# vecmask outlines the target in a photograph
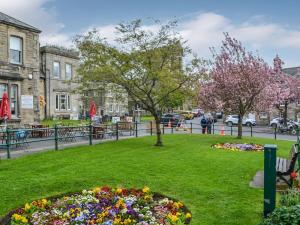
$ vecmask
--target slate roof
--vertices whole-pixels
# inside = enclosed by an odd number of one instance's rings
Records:
[[[23,22],[12,17],[1,12],[0,13],[0,23],[2,23],[24,29],[38,33],[41,33],[41,31],[35,27],[32,26]]]
[[[283,71],[284,72],[290,75],[295,76],[299,78],[300,78],[300,67],[292,67],[290,68],[284,68]]]

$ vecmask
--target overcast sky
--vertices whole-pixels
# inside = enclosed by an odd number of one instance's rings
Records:
[[[110,0],[0,0],[0,11],[22,20],[42,30],[41,39],[42,44],[56,44],[68,47],[72,44],[72,40],[76,34],[83,33],[92,28],[97,28],[109,39],[114,39],[114,26],[123,21],[129,21],[139,18],[145,19],[150,18],[158,19],[165,21],[176,18],[179,22],[178,30],[187,41],[189,46],[201,57],[210,57],[209,47],[213,46],[218,47],[223,37],[223,32],[228,32],[245,44],[248,50],[257,51],[269,64],[277,53],[285,62],[285,67],[300,66],[300,1],[296,0],[279,1],[275,0],[246,1],[234,0]]]

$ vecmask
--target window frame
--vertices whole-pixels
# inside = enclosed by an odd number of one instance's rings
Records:
[[[73,68],[72,64],[68,63],[65,63],[65,79],[68,80],[72,80],[73,74]],[[67,75],[67,66],[70,66],[70,75],[68,78]]]
[[[53,73],[52,71],[53,78],[57,78],[60,79],[61,77],[61,63],[58,61],[53,61]],[[57,63],[59,67],[58,72],[60,74],[57,75],[56,76],[54,70],[55,72],[55,64]]]
[[[18,102],[19,90],[19,85],[17,84],[11,84],[9,88],[9,94],[10,106],[12,117],[17,117],[19,112],[18,113],[18,108],[19,100]],[[16,89],[16,90],[14,101],[12,100],[13,98],[13,87],[17,88]],[[15,112],[13,115],[12,110],[12,103],[15,103]]]
[[[71,111],[71,95],[68,93],[56,93],[55,102],[55,110],[58,111],[66,112],[67,111]],[[65,109],[62,109],[62,104],[61,99],[62,101],[62,96],[66,96],[64,97],[65,103],[62,103],[65,105]]]
[[[12,64],[19,65],[23,65],[23,57],[24,59],[23,55],[24,47],[23,48],[24,44],[24,41],[22,37],[15,35],[10,35],[9,38],[9,62]],[[11,40],[12,38],[16,38],[20,40],[20,50],[12,49],[11,46]],[[12,56],[11,51],[17,51],[19,52],[19,56],[20,60],[19,62],[13,61],[12,60]]]

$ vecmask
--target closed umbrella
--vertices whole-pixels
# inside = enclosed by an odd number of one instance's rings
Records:
[[[11,119],[11,114],[9,101],[8,94],[5,92],[4,91],[2,98],[2,100],[0,106],[0,118],[4,120],[5,125],[6,127],[7,119]]]
[[[96,106],[94,102],[91,102],[90,106],[90,110],[89,113],[91,120],[96,114]]]

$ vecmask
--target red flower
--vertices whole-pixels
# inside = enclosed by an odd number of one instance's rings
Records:
[[[292,171],[290,175],[291,179],[293,179],[297,178],[298,175],[297,172],[293,171],[293,173]]]
[[[100,189],[105,192],[109,192],[110,190],[111,189],[107,186],[105,186]]]

